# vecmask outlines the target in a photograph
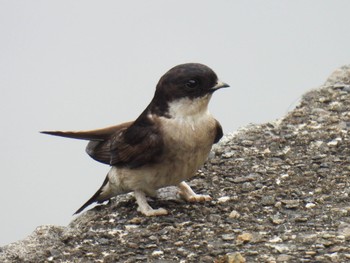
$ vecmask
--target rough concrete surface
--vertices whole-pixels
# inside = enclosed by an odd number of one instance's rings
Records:
[[[204,203],[187,203],[179,199],[173,187],[162,189],[158,198],[149,202],[154,208],[163,207],[169,211],[170,215],[148,218],[138,213],[132,195],[119,196],[108,204],[95,207],[73,220],[69,226],[40,226],[27,238],[0,248],[0,262],[187,262],[350,262],[350,90],[350,66],[344,66],[333,73],[322,87],[306,93],[297,107],[280,120],[260,125],[251,125],[225,137],[214,148],[207,163],[189,183],[196,192],[210,194],[214,200]]]

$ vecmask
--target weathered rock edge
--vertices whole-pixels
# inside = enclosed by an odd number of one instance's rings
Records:
[[[136,212],[136,205],[130,195],[118,197],[108,205],[99,206],[84,213],[71,222],[67,227],[49,225],[38,227],[29,237],[0,248],[0,262],[214,262],[345,262],[350,260],[350,138],[350,65],[337,69],[320,88],[307,92],[302,98],[298,106],[279,121],[258,125],[251,125],[225,137],[213,150],[209,160],[190,183],[197,192],[209,193],[214,200],[205,204],[188,204],[178,199],[174,187],[161,190],[160,198],[151,202],[154,207],[165,207],[172,213],[166,217],[146,218]]]

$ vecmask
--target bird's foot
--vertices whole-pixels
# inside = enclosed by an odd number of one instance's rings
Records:
[[[168,213],[168,211],[167,210],[162,208],[154,209],[150,207],[146,209],[142,208],[139,206],[137,210],[146,216],[150,217],[151,216],[156,216],[167,215]]]
[[[134,193],[138,205],[138,209],[137,210],[146,216],[154,216],[167,215],[168,213],[169,212],[165,209],[161,208],[157,209],[153,209],[148,203],[146,199],[145,193],[139,190],[135,190]]]
[[[204,195],[196,194],[187,183],[183,182],[182,182],[178,185],[179,189],[179,193],[182,198],[189,202],[203,202],[212,200],[212,198],[208,195]]]
[[[190,196],[184,199],[187,201],[190,202],[203,202],[212,200],[212,199],[209,195],[205,195],[195,194],[194,196]]]

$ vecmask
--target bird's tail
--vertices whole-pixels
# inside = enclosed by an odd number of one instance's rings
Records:
[[[83,211],[86,207],[95,202],[100,203],[101,203],[109,199],[109,197],[107,198],[101,198],[101,195],[105,186],[106,186],[109,180],[108,179],[108,175],[107,175],[102,185],[96,193],[85,203],[73,214],[78,214]]]

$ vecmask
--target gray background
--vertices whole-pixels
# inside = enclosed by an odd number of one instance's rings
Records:
[[[0,245],[20,239],[32,232],[36,226],[43,224],[66,225],[72,219],[71,215],[78,208],[99,188],[109,168],[90,159],[83,151],[87,142],[47,136],[39,134],[39,130],[78,130],[99,128],[134,119],[147,105],[152,97],[157,80],[170,68],[178,64],[188,62],[201,62],[213,68],[221,79],[230,84],[232,88],[219,91],[213,97],[210,107],[211,112],[220,120],[227,134],[249,123],[261,123],[279,118],[294,107],[301,95],[309,89],[320,86],[334,69],[350,62],[350,23],[349,19],[350,1],[323,1],[319,0],[295,1],[223,1],[178,1],[151,0],[147,1],[24,1],[0,0],[0,116],[1,120],[0,183],[1,212],[0,217]]]

